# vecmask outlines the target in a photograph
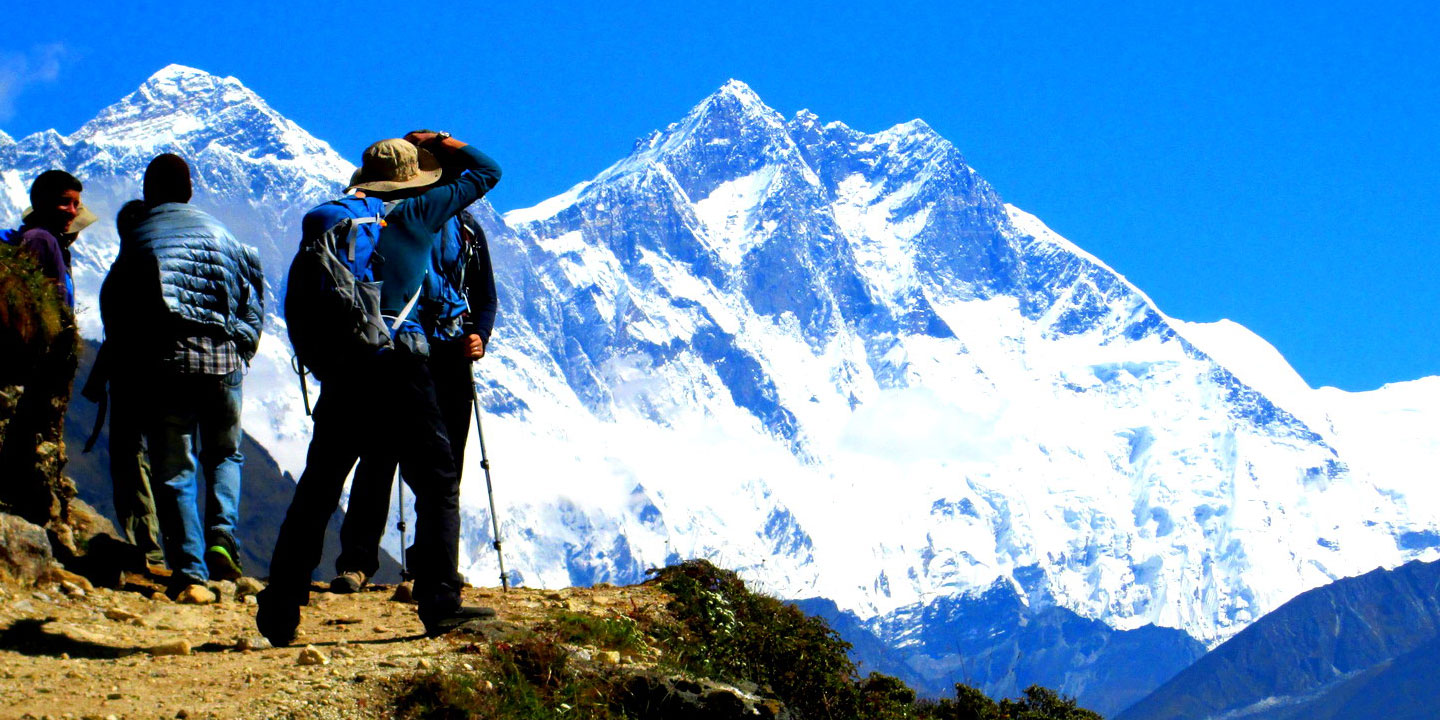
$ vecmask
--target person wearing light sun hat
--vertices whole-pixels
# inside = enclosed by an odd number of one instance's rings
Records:
[[[440,235],[440,242],[432,248],[431,265],[414,311],[424,331],[429,351],[428,363],[457,471],[462,469],[473,404],[474,362],[483,357],[495,323],[498,304],[488,246],[482,224],[467,210],[463,210],[448,222]],[[335,561],[336,575],[329,585],[332,593],[342,594],[358,592],[374,577],[380,566],[380,544],[390,514],[397,462],[393,455],[382,450],[364,452],[353,476],[349,501],[340,532],[340,551]],[[358,171],[351,184],[364,182]]]
[[[314,429],[305,464],[272,553],[269,585],[260,593],[256,624],[261,634],[278,647],[294,642],[301,606],[308,605],[311,576],[320,561],[326,526],[337,508],[345,480],[362,452],[385,451],[397,456],[404,479],[416,497],[416,532],[412,555],[416,582],[414,594],[427,635],[440,635],[468,621],[493,615],[493,610],[461,605],[462,578],[459,573],[459,480],[427,361],[429,349],[424,333],[409,311],[426,277],[443,228],[455,214],[488,192],[501,179],[500,167],[484,153],[443,133],[416,130],[402,138],[383,140],[366,149],[348,190],[383,200],[388,210],[375,252],[384,260],[375,270],[381,285],[380,310],[393,328],[394,347],[379,351],[325,377],[313,414]],[[306,238],[325,231],[342,219],[338,205],[329,202],[310,211],[301,222]],[[448,166],[454,179],[440,181]]]

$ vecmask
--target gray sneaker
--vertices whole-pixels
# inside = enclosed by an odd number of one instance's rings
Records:
[[[361,571],[349,571],[336,576],[330,583],[330,592],[337,594],[349,594],[359,592],[368,582],[368,577]]]

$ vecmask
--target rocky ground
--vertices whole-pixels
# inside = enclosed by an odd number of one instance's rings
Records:
[[[0,584],[0,718],[341,718],[390,716],[398,690],[414,675],[449,669],[469,670],[477,643],[536,625],[562,610],[601,617],[661,610],[667,598],[654,586],[606,587],[554,591],[523,589],[466,589],[466,603],[493,606],[499,614],[478,633],[458,633],[436,639],[425,639],[413,605],[392,600],[394,587],[374,587],[353,595],[316,594],[305,610],[295,646],[271,649],[254,628],[254,586],[216,583],[222,601],[212,605],[181,605],[170,602],[149,578],[128,575],[123,589],[92,588],[77,577],[30,586]],[[589,662],[616,664],[646,664],[640,656],[576,648]]]

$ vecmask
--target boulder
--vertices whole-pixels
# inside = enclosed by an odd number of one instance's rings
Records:
[[[792,714],[777,701],[748,693],[736,687],[704,679],[692,679],[677,675],[666,675],[653,671],[636,673],[621,683],[618,699],[626,711],[635,716],[672,720],[740,720],[744,718],[759,718],[767,720],[790,720]]]
[[[0,513],[0,579],[27,585],[33,585],[48,577],[59,567],[54,558],[46,531],[42,528],[15,515]]]

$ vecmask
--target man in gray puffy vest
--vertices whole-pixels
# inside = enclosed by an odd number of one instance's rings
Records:
[[[102,290],[107,333],[134,351],[139,382],[152,389],[142,423],[152,468],[152,481],[166,561],[173,573],[168,593],[180,602],[207,603],[217,598],[205,585],[209,579],[235,579],[242,575],[239,546],[235,537],[243,460],[240,450],[243,371],[257,350],[263,319],[263,277],[256,250],[236,240],[222,223],[189,203],[192,191],[189,165],[177,155],[163,154],[151,161],[144,175],[145,216],[121,238],[121,251]],[[206,496],[203,516],[198,506],[198,472],[205,475]]]

